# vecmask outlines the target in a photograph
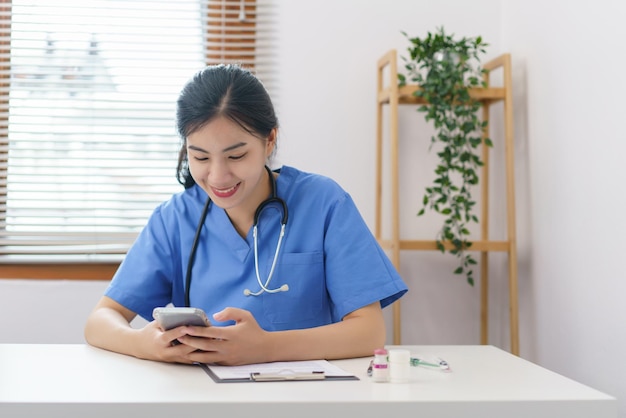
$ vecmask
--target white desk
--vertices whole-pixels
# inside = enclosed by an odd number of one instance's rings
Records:
[[[450,363],[454,372],[447,374],[423,368],[411,368],[411,381],[407,384],[373,383],[366,375],[369,358],[336,361],[337,365],[359,377],[360,381],[336,381],[240,383],[216,383],[198,366],[179,365],[140,360],[83,345],[40,345],[0,344],[0,417],[105,417],[110,418],[135,417],[159,418],[228,417],[370,417],[404,416],[437,417],[575,417],[617,418],[617,403],[616,399],[491,346],[407,346],[414,354],[442,357]]]

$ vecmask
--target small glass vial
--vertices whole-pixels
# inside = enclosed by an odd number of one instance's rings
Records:
[[[383,349],[376,349],[374,352],[374,359],[372,365],[372,380],[375,382],[389,382],[389,372],[387,356],[388,354],[387,350]]]
[[[391,349],[389,352],[389,377],[391,383],[405,383],[409,381],[410,371],[410,351],[405,349]]]

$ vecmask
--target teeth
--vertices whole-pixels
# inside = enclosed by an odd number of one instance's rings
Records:
[[[234,187],[231,187],[227,189],[217,189],[215,190],[219,192],[220,193],[227,193],[235,189],[236,186],[232,186]]]

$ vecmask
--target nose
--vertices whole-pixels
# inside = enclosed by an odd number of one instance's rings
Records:
[[[213,161],[208,171],[207,176],[209,184],[219,187],[220,186],[228,186],[231,178],[231,172],[229,167],[226,163],[219,161]]]

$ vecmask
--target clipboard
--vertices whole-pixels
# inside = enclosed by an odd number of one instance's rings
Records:
[[[312,361],[304,361],[263,363],[240,366],[222,366],[200,363],[197,364],[217,383],[238,383],[261,382],[327,381],[336,380],[360,380],[356,376],[345,371],[325,360],[316,360]]]

